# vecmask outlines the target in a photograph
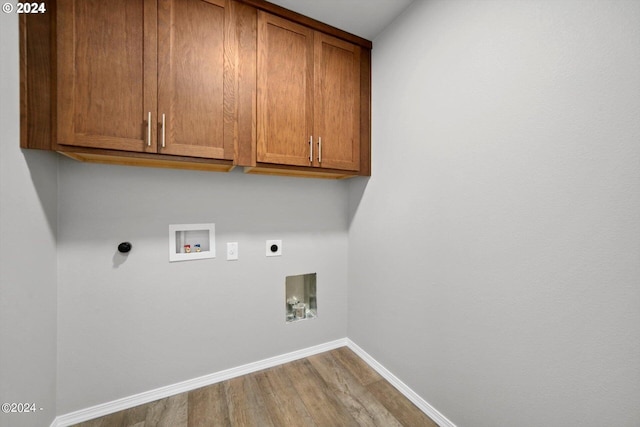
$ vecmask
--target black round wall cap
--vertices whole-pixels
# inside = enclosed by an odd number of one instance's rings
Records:
[[[118,245],[118,251],[121,253],[128,253],[132,248],[132,244],[129,242],[123,242]]]
[[[272,244],[270,248],[271,252],[275,252],[274,253],[278,251],[278,245],[276,244]]]

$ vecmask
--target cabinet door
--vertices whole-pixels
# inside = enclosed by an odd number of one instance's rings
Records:
[[[234,31],[229,31],[229,37],[225,37],[225,32],[231,24],[228,0],[159,0],[158,21],[158,141],[160,153],[198,157],[224,159],[234,159],[233,118],[234,84],[225,80],[233,78],[234,68],[231,35]]]
[[[360,47],[316,31],[315,36],[315,56],[314,131],[321,139],[318,143],[318,149],[316,160],[321,167],[336,169],[358,171],[360,162],[360,59],[361,51]]]
[[[154,122],[156,118],[157,94],[156,46],[157,6],[155,0],[59,0],[57,4],[57,143],[67,145],[144,152],[156,152]]]
[[[258,17],[258,50],[257,73],[258,78],[257,109],[257,161],[277,164],[310,166],[310,150],[309,141],[312,134],[313,106],[313,31],[307,28],[260,11]]]

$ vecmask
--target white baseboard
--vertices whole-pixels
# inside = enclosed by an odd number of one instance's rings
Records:
[[[441,427],[457,427],[433,407],[350,339],[343,338],[337,340],[299,350],[226,370],[134,395],[59,416],[52,423],[50,427],[67,427],[79,423],[178,394],[265,369],[307,357],[337,348],[347,346],[404,395],[422,411]]]
[[[454,424],[427,402],[371,356],[351,340],[346,338],[347,346],[362,359],[373,369],[377,372],[397,389],[423,412],[441,427],[456,427]]]
[[[251,363],[189,380],[116,400],[59,416],[52,422],[51,427],[67,427],[82,422],[168,397],[177,394],[185,392],[258,371],[286,363],[347,345],[347,339],[344,338],[322,344]]]

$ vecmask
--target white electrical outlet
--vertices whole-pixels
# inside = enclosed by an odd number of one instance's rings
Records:
[[[238,242],[227,242],[227,260],[238,260]]]
[[[282,240],[267,240],[266,243],[266,256],[268,257],[281,256],[282,254]]]

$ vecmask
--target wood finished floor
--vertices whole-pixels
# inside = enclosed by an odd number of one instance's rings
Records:
[[[74,427],[190,427],[203,426],[310,427],[377,426],[438,427],[435,423],[347,347],[337,349],[163,399],[79,424]]]

